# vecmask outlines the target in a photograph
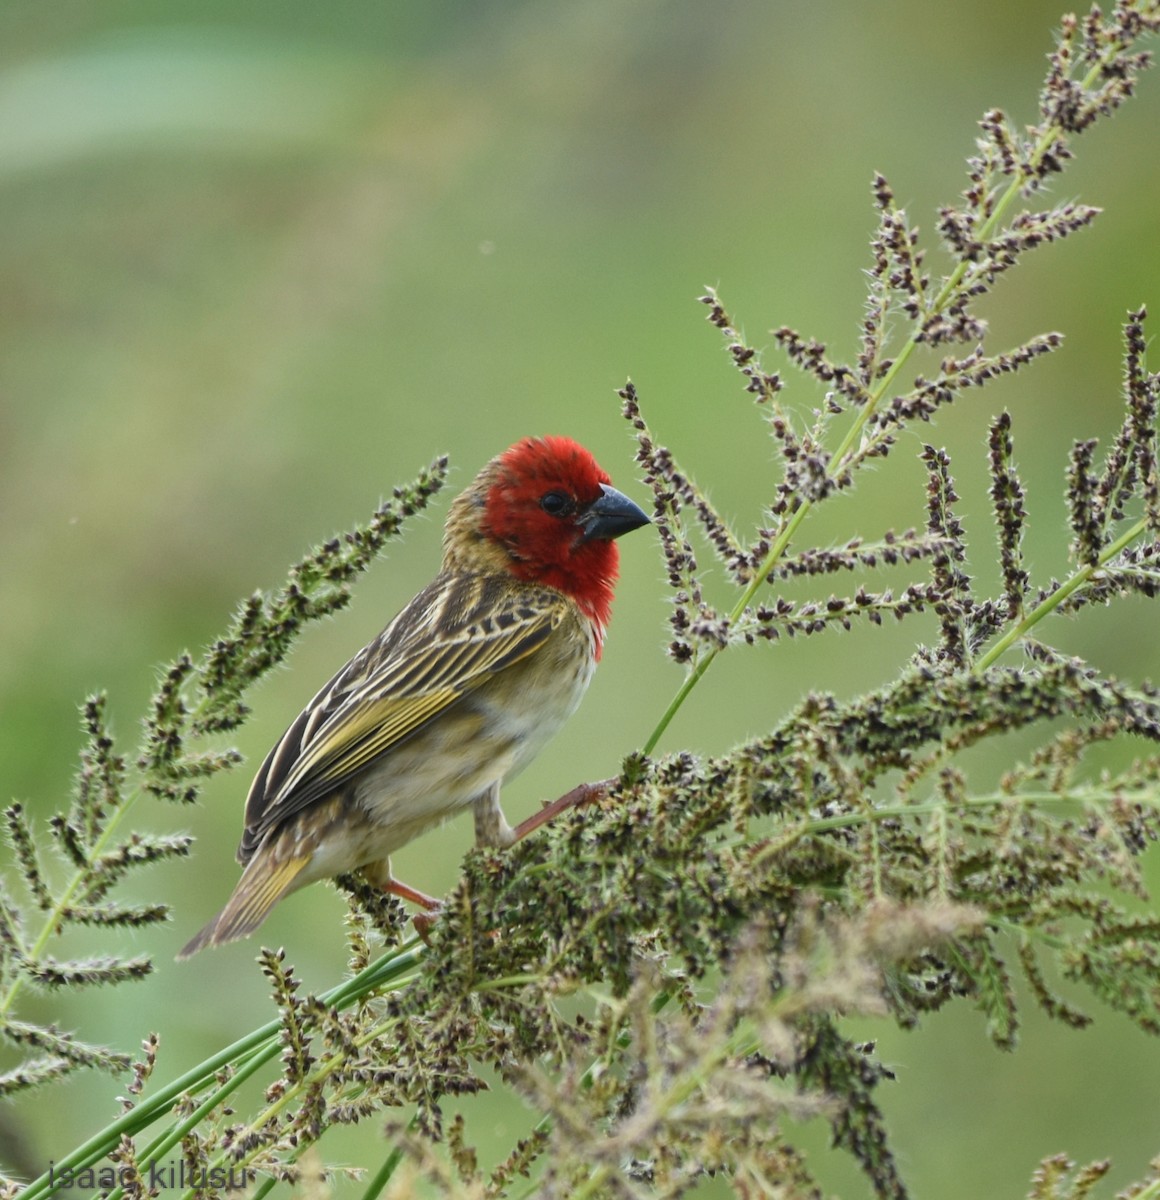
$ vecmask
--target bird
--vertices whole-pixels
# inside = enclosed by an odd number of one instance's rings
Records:
[[[477,844],[504,848],[541,823],[540,813],[513,831],[500,808],[500,788],[532,759],[575,711],[601,657],[618,571],[617,537],[651,523],[643,509],[617,489],[589,451],[567,436],[525,437],[486,464],[448,509],[439,572],[382,631],[323,686],[268,752],[249,789],[237,858],[245,869],[223,909],[184,946],[177,958],[250,935],[283,897],[315,881],[358,870],[375,886],[431,909],[436,903],[391,876],[389,856],[423,832],[466,808],[473,809]]]

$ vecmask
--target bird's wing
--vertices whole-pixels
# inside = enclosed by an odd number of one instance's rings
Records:
[[[525,587],[513,590],[508,582],[489,576],[440,576],[411,602],[384,631],[325,685],[271,750],[253,782],[246,804],[245,831],[238,855],[245,862],[268,832],[291,816],[340,787],[375,760],[387,754],[492,676],[535,653],[569,612],[568,601],[555,590]]]

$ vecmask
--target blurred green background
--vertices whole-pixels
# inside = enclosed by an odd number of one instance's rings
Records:
[[[4,0],[0,27],[0,791],[46,815],[64,802],[76,764],[78,701],[106,687],[117,732],[130,752],[158,664],[213,638],[243,594],[276,585],[304,548],[368,515],[382,495],[441,450],[451,454],[460,488],[486,459],[526,432],[567,432],[590,446],[621,488],[644,501],[614,391],[631,374],[655,431],[744,530],[772,494],[774,454],[695,297],[711,283],[756,345],[784,322],[853,356],[871,228],[869,177],[880,168],[923,228],[960,190],[979,115],[996,104],[1029,123],[1059,8],[1047,0],[799,4],[677,0],[388,4],[202,0]],[[1049,328],[1068,335],[1062,352],[948,412],[929,436],[951,448],[978,577],[994,579],[984,448],[988,415],[1008,405],[1031,508],[1030,559],[1038,581],[1066,570],[1062,470],[1073,437],[1111,434],[1119,422],[1120,328],[1127,307],[1160,300],[1160,74],[1148,75],[1128,108],[1079,140],[1079,160],[1052,193],[1107,208],[1094,229],[1032,255],[985,306],[997,350]],[[899,1077],[881,1096],[916,1197],[1019,1196],[1042,1155],[1113,1156],[1120,1186],[1160,1150],[1160,1047],[1107,1011],[1085,1035],[1028,1018],[1017,1054],[994,1051],[978,1014],[961,1005],[907,1035],[865,1022]],[[271,1015],[250,943],[175,965],[171,955],[228,895],[247,771],[215,781],[198,809],[137,808],[140,822],[197,834],[195,857],[130,881],[129,894],[174,904],[173,925],[119,942],[158,957],[148,982],[28,1011],[130,1051],[149,1028],[163,1031],[158,1078],[166,1080]],[[513,819],[579,781],[607,775],[648,734],[680,679],[666,658],[664,570],[646,533],[623,543],[624,577],[605,660],[580,714],[505,797]],[[890,679],[930,622],[726,654],[673,724],[661,748],[713,753],[762,731],[814,686],[850,695]],[[252,763],[301,705],[435,570],[445,497],[365,579],[349,612],[305,636],[287,669],[265,685],[238,743]],[[918,435],[906,435],[893,458],[808,530],[819,542],[923,521]],[[92,1077],[10,1109],[28,1163],[39,1168],[116,1115],[117,1082]],[[1049,635],[1106,669],[1133,677],[1157,673],[1154,609],[1130,602],[1051,629]],[[318,887],[281,905],[262,937],[286,945],[312,989],[342,974],[341,901]],[[464,819],[397,856],[399,876],[434,893],[451,885],[471,831]],[[473,1133],[501,1152],[535,1119],[494,1095],[472,1101]],[[323,1142],[324,1158],[374,1167],[382,1153],[374,1125]],[[866,1188],[842,1163],[820,1159],[825,1184],[852,1197]],[[797,379],[793,396],[812,405],[811,385]],[[982,781],[1003,762],[977,761]],[[824,1130],[802,1133],[820,1151]]]

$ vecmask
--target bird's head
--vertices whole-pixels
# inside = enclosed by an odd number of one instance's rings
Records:
[[[525,438],[486,465],[469,488],[454,501],[448,518],[444,543],[445,565],[458,570],[506,570],[520,580],[545,584],[567,593],[590,618],[602,625],[607,621],[618,564],[618,552],[613,539],[650,522],[643,510],[611,486],[609,478],[586,449],[567,437]]]

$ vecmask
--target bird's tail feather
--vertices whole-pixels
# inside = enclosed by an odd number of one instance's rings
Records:
[[[263,922],[275,904],[293,887],[298,876],[310,861],[310,855],[275,860],[272,855],[259,852],[250,862],[222,911],[196,934],[176,956],[182,961],[208,946],[216,946],[248,936]]]

